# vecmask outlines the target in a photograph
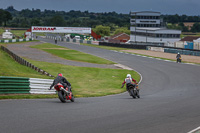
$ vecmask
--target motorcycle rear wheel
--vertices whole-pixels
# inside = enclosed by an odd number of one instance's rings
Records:
[[[65,103],[66,101],[66,97],[64,97],[64,92],[62,91],[58,91],[58,96],[61,102]]]

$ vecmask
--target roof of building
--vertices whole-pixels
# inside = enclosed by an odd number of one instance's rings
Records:
[[[172,29],[162,28],[146,27],[137,27],[136,30],[140,30],[149,31],[163,31],[161,30],[169,31],[173,31],[171,32],[176,31],[180,31],[181,33],[181,30]]]
[[[124,35],[129,36],[128,34],[124,33],[120,33],[116,34],[110,37],[112,39],[114,39],[120,36]]]
[[[188,41],[193,42],[193,40],[196,40],[200,38],[200,37],[194,36],[187,36],[180,40],[181,41]]]
[[[132,12],[133,11],[129,12],[132,14],[143,13],[151,13],[162,14],[160,12],[150,11],[144,11]]]

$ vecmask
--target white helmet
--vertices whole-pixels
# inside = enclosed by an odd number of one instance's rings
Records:
[[[127,79],[128,77],[131,78],[131,74],[127,74]]]

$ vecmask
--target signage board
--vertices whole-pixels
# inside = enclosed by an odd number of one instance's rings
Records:
[[[87,34],[91,34],[91,28],[85,27],[55,27],[39,26],[32,26],[32,32],[42,32],[57,33],[78,33],[85,34],[83,33]]]

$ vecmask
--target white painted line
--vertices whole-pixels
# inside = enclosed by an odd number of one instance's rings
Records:
[[[123,69],[129,70],[133,70],[133,69],[121,64],[114,64],[114,65]]]
[[[46,43],[48,42],[42,41],[40,42]]]
[[[198,133],[200,132],[200,127],[197,128],[187,133]],[[199,132],[197,132],[197,131],[198,131]]]
[[[176,61],[171,61],[171,60],[164,60],[165,59],[155,58],[155,57],[148,57],[149,56],[137,55],[137,54],[130,54],[130,55],[139,56],[139,57],[150,58],[150,59],[157,59],[158,60],[166,61],[166,62],[175,62],[176,63]],[[182,63],[182,64],[195,65],[195,66],[200,66],[198,64],[194,64],[194,63]],[[122,52],[119,52],[119,53],[122,53]],[[125,54],[127,54],[126,52]],[[129,54],[129,53],[128,53]]]
[[[128,67],[129,66],[125,66],[121,64],[113,64],[116,66],[123,68],[123,69],[132,70],[138,73],[140,76],[141,77],[139,82],[138,83],[139,85],[142,81],[142,79],[143,79],[141,74],[137,71],[133,69]]]
[[[174,61],[168,60],[164,60],[164,61],[169,62],[176,62]]]

